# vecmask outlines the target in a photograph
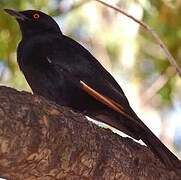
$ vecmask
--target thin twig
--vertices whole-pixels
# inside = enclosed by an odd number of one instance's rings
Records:
[[[96,1],[112,9],[113,9],[118,12],[126,16],[139,24],[147,31],[151,34],[153,38],[159,45],[165,54],[169,61],[172,66],[175,67],[175,68],[177,72],[181,79],[181,70],[176,61],[169,51],[168,50],[166,46],[161,40],[155,31],[146,24],[144,22],[140,21],[129,14],[120,9],[119,8],[112,5],[108,4],[107,3],[100,0],[94,0]]]

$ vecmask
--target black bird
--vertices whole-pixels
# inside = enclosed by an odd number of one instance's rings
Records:
[[[173,170],[181,168],[180,161],[151,131],[140,119],[131,108],[127,99],[122,89],[121,88],[111,75],[94,57],[91,53],[78,43],[72,39],[62,34],[61,30],[55,21],[49,16],[42,12],[34,10],[28,10],[19,12],[14,10],[4,9],[7,13],[15,17],[19,24],[22,35],[22,39],[18,47],[17,54],[18,64],[26,79],[32,89],[33,93],[43,96],[48,99],[54,101],[60,105],[68,106],[92,118],[108,124],[127,134],[137,140],[141,139],[163,163],[168,168]]]

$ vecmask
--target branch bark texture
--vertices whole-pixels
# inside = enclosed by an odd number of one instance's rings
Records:
[[[65,107],[61,107],[40,97],[31,95],[30,93],[23,92],[19,92],[13,89],[5,87],[0,87],[0,177],[16,180],[56,180],[60,179],[75,180],[89,180],[136,179],[147,180],[152,179],[154,180],[161,179],[165,180],[170,179],[176,180],[181,178],[173,172],[166,169],[154,156],[147,147],[141,145],[128,138],[123,138],[111,132],[110,130],[101,128],[90,122],[80,114],[74,112],[70,109]]]

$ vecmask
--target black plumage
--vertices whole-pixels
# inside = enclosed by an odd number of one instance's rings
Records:
[[[120,130],[138,140],[141,139],[164,164],[167,168],[174,169],[180,168],[180,162],[176,156],[170,151],[167,148],[149,129],[139,118],[134,112],[130,106],[128,101],[122,89],[114,79],[94,57],[81,45],[67,36],[63,35],[57,23],[49,16],[39,11],[31,10],[19,12],[12,10],[6,10],[10,15],[15,16],[19,24],[22,34],[22,39],[18,47],[18,64],[26,79],[32,89],[33,93],[40,95],[61,105],[68,106],[78,111],[95,119],[106,123]]]

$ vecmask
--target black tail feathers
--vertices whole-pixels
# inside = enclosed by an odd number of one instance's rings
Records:
[[[168,169],[173,170],[180,169],[181,172],[181,163],[179,159],[161,142],[151,131],[145,124],[144,127],[141,131],[141,139],[150,149],[160,160]]]

